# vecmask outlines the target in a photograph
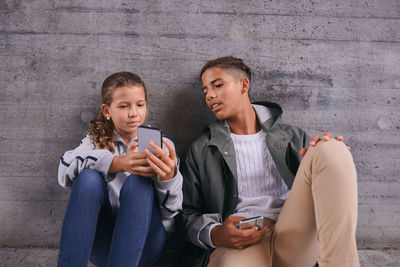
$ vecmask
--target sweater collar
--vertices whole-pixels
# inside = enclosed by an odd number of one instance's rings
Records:
[[[133,141],[137,141],[137,136],[136,136],[130,140],[129,141],[127,144],[125,142],[118,132],[115,129],[113,132],[113,138],[112,136],[114,143],[121,143],[127,146],[129,146]]]

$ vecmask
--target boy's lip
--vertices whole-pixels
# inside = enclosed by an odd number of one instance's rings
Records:
[[[222,109],[221,105],[223,104],[215,104],[217,105],[213,105],[211,108],[212,112],[215,112],[213,113],[220,111]]]
[[[209,103],[209,108],[210,108],[212,112],[218,111],[221,107],[222,103],[220,102],[214,101]]]

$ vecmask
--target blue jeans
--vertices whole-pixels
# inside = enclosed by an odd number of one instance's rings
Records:
[[[97,266],[123,267],[128,266],[147,266],[156,260],[162,253],[166,240],[166,234],[161,221],[161,215],[155,195],[152,179],[131,174],[126,180],[120,192],[120,206],[118,215],[113,215],[108,196],[107,185],[102,176],[94,170],[84,170],[74,181],[61,232],[60,251],[58,262],[59,267],[71,266],[75,267],[86,266],[90,255],[90,261]]]

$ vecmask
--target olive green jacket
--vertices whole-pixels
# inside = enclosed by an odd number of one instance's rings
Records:
[[[192,143],[187,154],[183,168],[184,185],[183,190],[184,195],[182,217],[182,225],[186,238],[194,245],[186,256],[191,257],[193,261],[186,264],[193,266],[205,266],[212,249],[198,240],[201,229],[211,223],[221,223],[234,212],[238,202],[238,193],[237,170],[234,145],[230,135],[230,129],[226,121],[217,120],[206,128],[205,133]],[[267,146],[281,175],[289,189],[291,188],[301,159],[299,151],[308,144],[309,138],[305,132],[297,127],[285,124],[281,122],[282,109],[279,105],[267,102],[257,102],[253,106],[263,129],[267,134]]]

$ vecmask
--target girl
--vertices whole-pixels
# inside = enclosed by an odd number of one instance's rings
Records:
[[[180,211],[182,203],[182,177],[178,169],[175,149],[172,143],[164,138],[165,150],[151,142],[155,155],[147,150],[143,152],[136,152],[137,128],[144,123],[147,113],[147,97],[145,83],[136,75],[129,72],[119,72],[107,77],[102,86],[102,104],[97,118],[90,122],[88,133],[77,148],[66,152],[61,158],[59,167],[58,180],[61,186],[72,187],[70,198],[62,226],[58,266],[86,266],[90,253],[90,261],[99,266],[147,266],[159,257],[163,250],[166,239],[165,230],[170,230],[173,226],[173,217]]]

